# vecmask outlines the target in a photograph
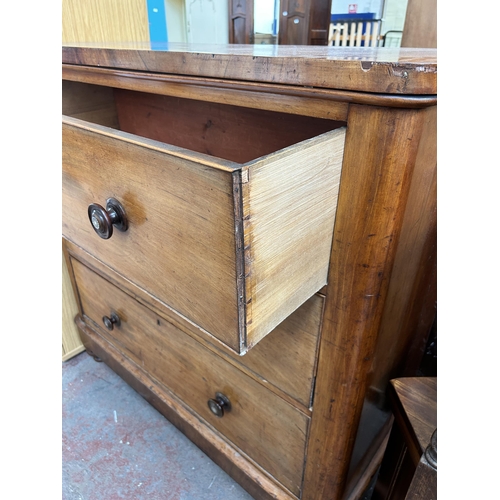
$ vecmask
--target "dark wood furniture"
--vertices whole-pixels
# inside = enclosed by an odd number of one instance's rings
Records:
[[[279,25],[279,29],[278,36],[280,45],[327,45],[330,22],[331,4],[331,0],[283,0],[280,2]]]
[[[254,4],[253,0],[231,0],[228,7],[229,11],[229,27],[228,31],[229,35],[229,43],[234,44],[254,44]]]
[[[434,50],[344,49],[323,47],[217,46],[126,47],[110,45],[105,48],[79,46],[63,47],[63,248],[79,309],[76,321],[87,351],[109,365],[257,499],[358,499],[380,465],[391,422],[386,390],[390,379],[415,372],[435,315],[436,145],[436,54]]]
[[[392,380],[390,393],[394,412],[394,424],[380,470],[374,494],[372,500],[397,500],[405,498],[411,499],[434,500],[437,496],[437,379],[433,377],[412,377]]]
[[[437,0],[409,0],[407,6],[401,43],[401,47],[410,47],[433,48],[437,48]]]
[[[328,45],[328,37],[330,22],[331,0],[281,0],[279,10],[278,21],[279,25],[278,36],[278,45]],[[254,21],[254,0],[230,0],[229,5],[229,43],[236,44],[255,44]]]

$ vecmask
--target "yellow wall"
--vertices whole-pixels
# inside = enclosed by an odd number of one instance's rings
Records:
[[[149,30],[146,0],[63,0],[62,7],[62,40],[63,44],[87,42],[101,43],[108,42],[149,42]]]

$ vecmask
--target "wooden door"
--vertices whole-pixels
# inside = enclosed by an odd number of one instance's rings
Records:
[[[331,14],[331,10],[332,0],[309,0],[310,5],[309,10],[309,18],[308,45],[328,45],[328,38]]]
[[[331,6],[331,0],[281,0],[280,5],[279,40],[279,44],[286,45],[327,45],[330,20]]]
[[[236,44],[254,44],[254,4],[253,0],[230,0],[229,5],[229,43]]]
[[[310,0],[281,0],[280,4],[279,23],[279,36],[278,34],[279,45],[307,45],[308,39],[308,32],[309,14]]]

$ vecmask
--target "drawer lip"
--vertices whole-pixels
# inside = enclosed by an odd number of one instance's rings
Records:
[[[186,148],[175,146],[169,144],[126,132],[102,125],[93,123],[66,115],[62,115],[62,123],[69,126],[95,133],[152,150],[206,166],[220,170],[231,172],[241,170],[242,165],[232,161],[212,156],[202,153],[195,152]]]

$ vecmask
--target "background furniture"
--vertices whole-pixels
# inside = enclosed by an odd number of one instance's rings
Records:
[[[65,260],[63,255],[62,264],[62,361],[66,361],[81,352],[85,349],[80,337],[78,330],[74,322],[75,317],[78,312],[78,307],[72,289],[72,287]]]
[[[253,20],[254,16],[254,9],[253,0],[233,0],[229,2],[229,43],[244,44],[251,44],[255,43],[254,38],[254,24]]]
[[[410,47],[433,48],[437,48],[437,0],[408,0],[408,4],[406,14],[401,43],[401,47]]]
[[[191,50],[186,45],[160,49],[63,47],[63,246],[79,309],[76,320],[87,352],[102,359],[256,498],[358,499],[379,467],[390,426],[390,408],[385,396],[389,379],[416,371],[435,315],[436,51],[386,50],[350,52],[324,47],[230,47]]]
[[[437,477],[436,473],[437,461],[437,378],[429,377],[398,378],[391,381],[391,395],[395,421],[381,467],[373,499],[382,499],[386,500],[406,498],[423,498],[430,500],[437,498]]]
[[[131,43],[150,41],[147,5],[146,0],[128,0],[124,1],[106,0],[91,0],[84,3],[72,0],[64,0],[62,4],[62,37],[63,43],[88,42],[95,42],[102,45],[106,42],[121,41],[127,40]],[[63,284],[62,291],[62,360],[66,361],[84,350],[74,319],[78,309],[72,292],[65,260],[63,258],[62,271]]]
[[[328,46],[371,47],[378,47],[384,39],[380,33],[381,21],[380,19],[361,21],[351,21],[347,20],[340,20],[330,23],[330,28],[328,40]]]
[[[280,0],[280,10],[278,40],[279,45],[327,45],[330,13],[331,9],[331,0],[302,0],[298,1],[286,0]]]

